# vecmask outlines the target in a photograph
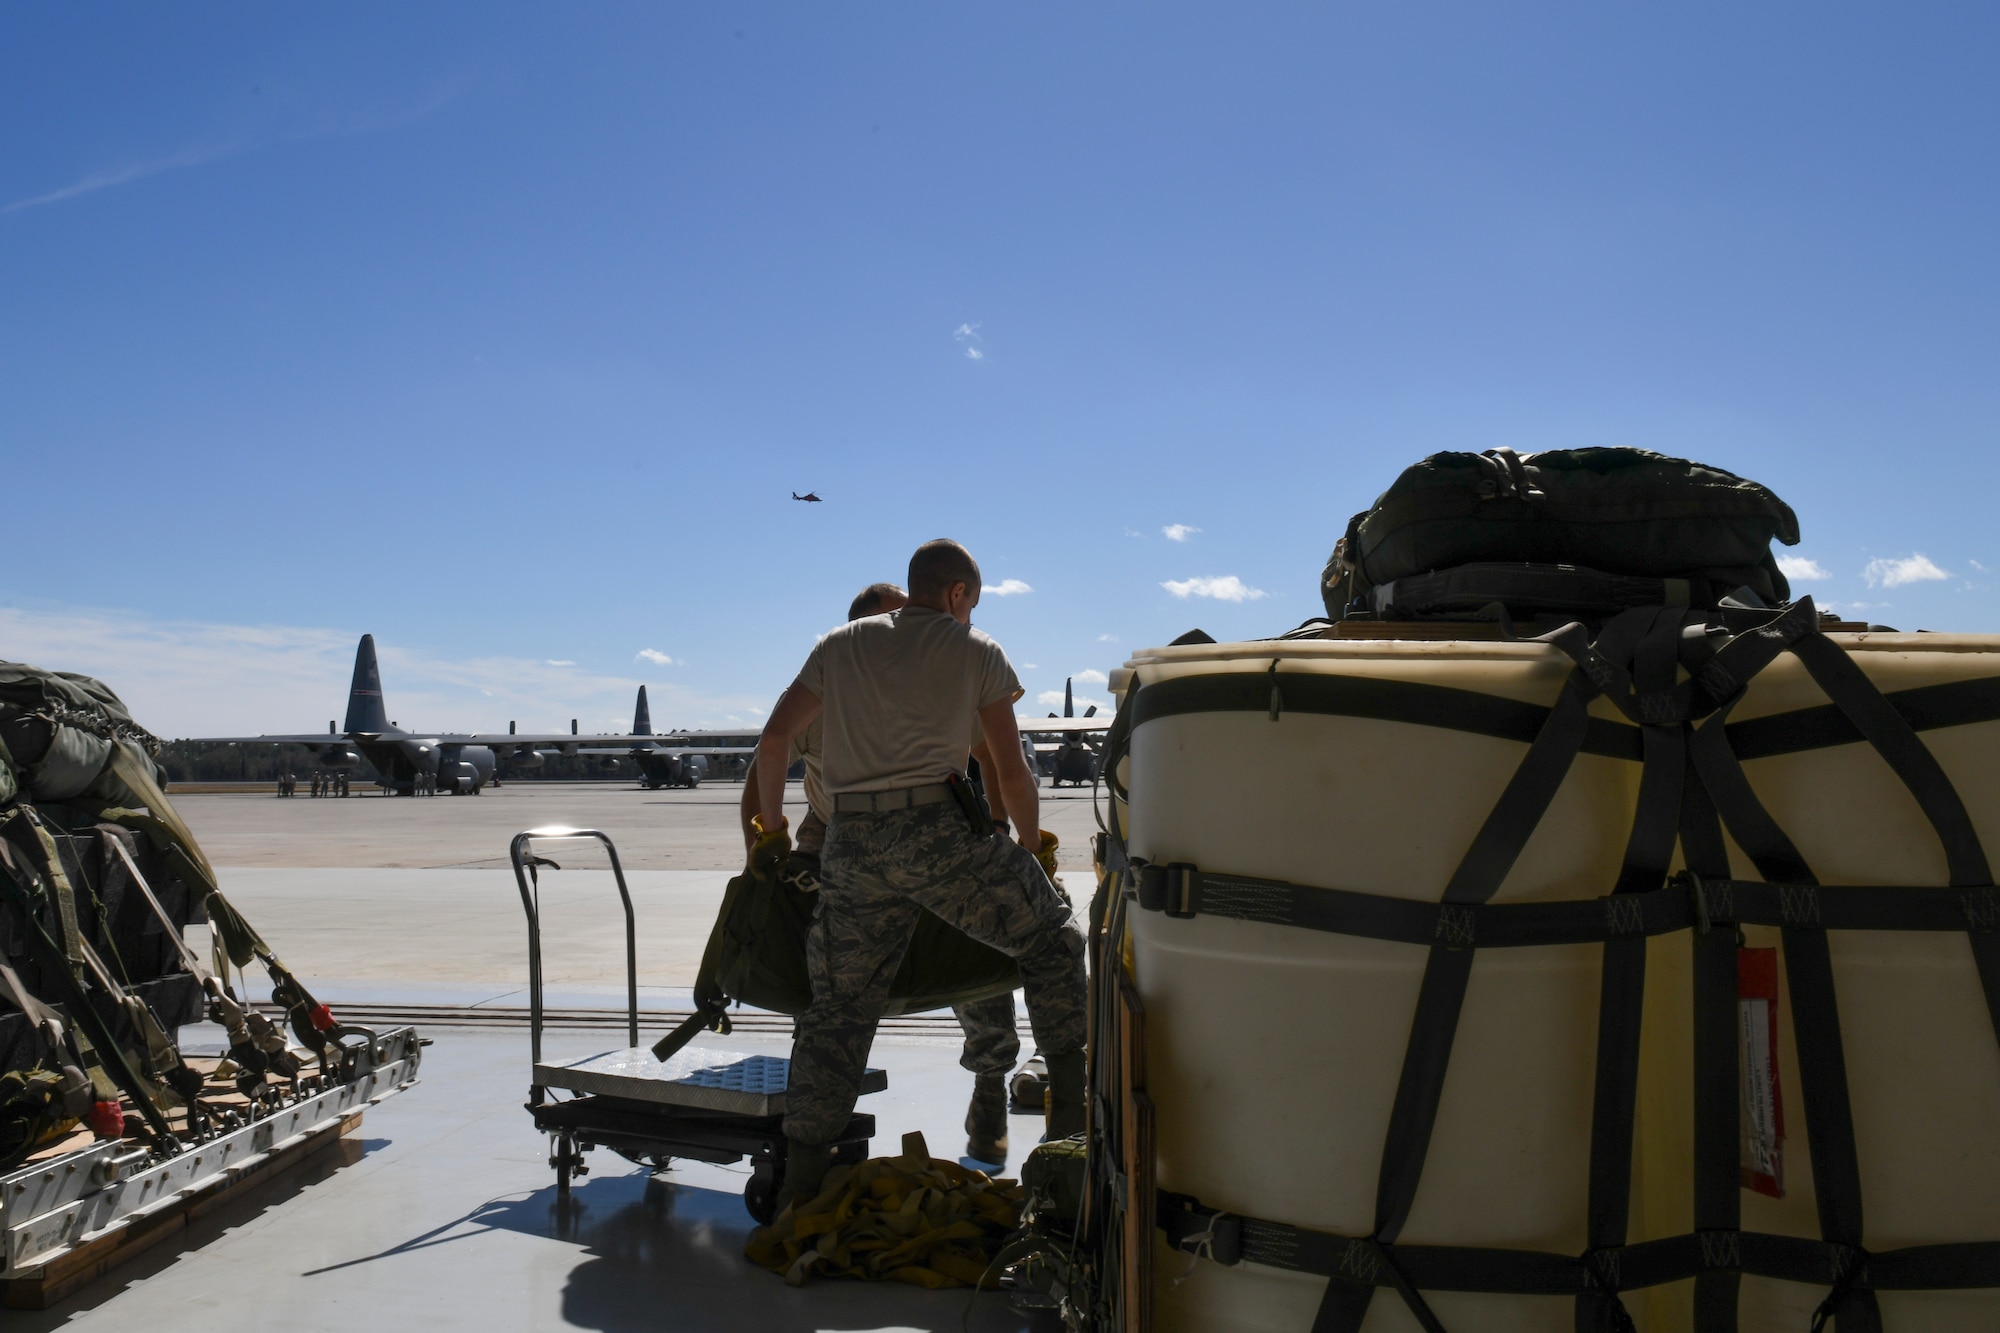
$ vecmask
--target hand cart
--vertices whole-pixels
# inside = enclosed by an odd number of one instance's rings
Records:
[[[688,1046],[662,1062],[639,1044],[634,913],[621,863],[611,839],[599,830],[549,827],[523,831],[512,840],[509,853],[527,919],[532,1081],[526,1106],[537,1128],[549,1135],[559,1197],[568,1195],[573,1177],[588,1174],[582,1155],[599,1145],[657,1171],[676,1158],[730,1165],[748,1156],[753,1171],[744,1191],[746,1206],[760,1224],[772,1220],[788,1147],[781,1127],[789,1060]],[[533,850],[537,842],[593,840],[603,844],[624,909],[628,1012],[628,1047],[565,1063],[544,1062],[539,896],[539,869],[561,867]],[[875,1129],[873,1115],[856,1114],[833,1141],[836,1164],[863,1161]],[[888,1086],[884,1070],[866,1069],[859,1090],[866,1095]]]

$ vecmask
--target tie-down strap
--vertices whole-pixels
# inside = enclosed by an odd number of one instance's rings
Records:
[[[1380,1243],[1370,1237],[1349,1237],[1207,1208],[1192,1196],[1160,1191],[1156,1222],[1173,1247],[1229,1267],[1244,1262],[1381,1287],[1501,1294],[1566,1296],[1636,1290],[1714,1272],[1734,1272],[1812,1285],[1881,1290],[2000,1287],[2000,1242],[1945,1243],[1870,1252],[1817,1239],[1738,1230],[1697,1232],[1575,1255],[1503,1248]]]
[[[1775,883],[1699,877],[1683,871],[1658,890],[1561,901],[1457,904],[1403,898],[1207,871],[1189,863],[1153,864],[1134,858],[1133,890],[1140,908],[1183,919],[1207,915],[1418,945],[1463,948],[1516,947],[1598,943],[1621,938],[1660,935],[1722,923],[1801,927],[1827,930],[2000,931],[2000,889]]]

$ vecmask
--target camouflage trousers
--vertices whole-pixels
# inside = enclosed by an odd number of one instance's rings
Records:
[[[1080,1050],[1085,1043],[1085,943],[1070,906],[1051,884],[1030,852],[1003,836],[975,837],[956,804],[939,804],[887,812],[837,814],[830,827],[822,858],[823,880],[806,954],[814,1001],[797,1023],[784,1122],[787,1136],[805,1144],[824,1143],[844,1128],[857,1100],[859,1080],[890,988],[922,909],[1017,960],[1035,1039],[1045,1054]],[[974,1040],[969,1032],[965,1063],[972,1068]],[[997,1005],[982,1027],[990,1028],[998,1019]]]
[[[1014,999],[1012,992],[1005,995],[953,1005],[953,1012],[963,1031],[964,1039],[960,1062],[962,1067],[975,1073],[1005,1075],[1011,1072],[1019,1058],[1020,1046]]]

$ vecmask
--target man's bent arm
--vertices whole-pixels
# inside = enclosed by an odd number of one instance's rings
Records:
[[[820,713],[822,705],[820,697],[795,681],[778,701],[759,739],[755,761],[758,811],[763,814],[766,831],[773,831],[782,815],[784,790],[791,743]]]
[[[1026,765],[1011,698],[998,701],[979,710],[978,717],[993,766],[993,786],[998,789],[1013,823],[1016,838],[1024,847],[1039,854],[1041,847],[1038,792]]]
[[[745,774],[744,787],[739,806],[739,818],[747,854],[754,845],[757,836],[752,821],[760,812],[758,789],[759,766],[754,753]]]

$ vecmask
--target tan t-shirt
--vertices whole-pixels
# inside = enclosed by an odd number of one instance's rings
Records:
[[[793,738],[787,763],[803,761],[805,766],[804,786],[806,799],[811,810],[817,814],[823,823],[830,823],[833,812],[825,790],[823,775],[823,717],[817,717],[800,733]],[[966,746],[968,754],[983,741],[983,730],[975,713],[971,719]]]
[[[908,606],[896,612],[849,622],[822,637],[799,674],[798,683],[822,699],[822,787],[827,797],[854,791],[879,791],[937,782],[965,767],[968,717],[986,706],[1019,697],[1020,684],[1003,650],[989,636],[931,608]]]
[[[804,785],[805,795],[810,809],[819,816],[822,822],[830,822],[832,815],[831,805],[826,797],[822,773],[823,749],[823,720],[817,716],[805,729],[793,738],[788,757],[788,763],[803,760],[805,765]]]

